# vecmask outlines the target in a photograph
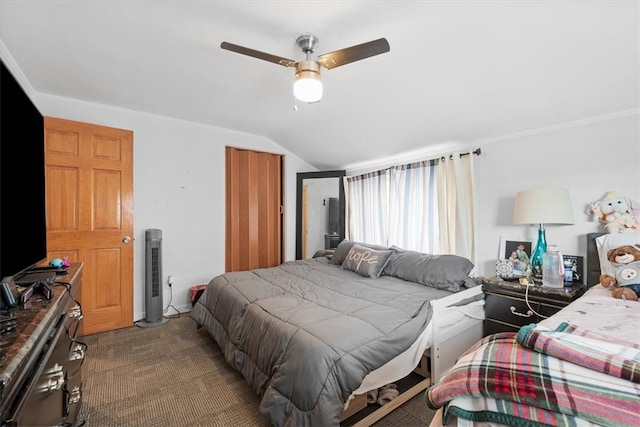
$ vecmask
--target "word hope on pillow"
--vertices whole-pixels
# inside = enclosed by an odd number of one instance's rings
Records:
[[[332,257],[330,261],[332,264],[341,265],[345,259],[352,247],[356,244],[362,247],[380,251],[384,251],[389,249],[387,247],[365,243],[359,242],[355,242],[344,239],[336,248]]]
[[[365,277],[378,278],[386,265],[392,252],[391,250],[377,250],[368,248],[355,244],[351,248],[342,264],[341,268],[355,272]]]

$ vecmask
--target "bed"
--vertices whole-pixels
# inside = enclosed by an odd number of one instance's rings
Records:
[[[274,426],[338,426],[345,418],[366,405],[366,393],[407,376],[415,370],[426,378],[404,393],[413,396],[423,391],[431,384],[430,377],[436,378],[452,365],[458,355],[482,336],[483,302],[481,288],[469,275],[474,265],[467,259],[453,255],[429,255],[394,247],[386,248],[355,242],[342,241],[330,256],[287,262],[275,267],[223,274],[212,279],[192,309],[191,316],[199,326],[204,327],[218,344],[230,365],[241,373],[261,399],[259,410]],[[357,425],[370,425],[409,396],[401,395],[361,421]]]
[[[616,235],[593,233],[587,236],[588,290],[579,298],[552,316],[538,323],[522,327],[518,333],[498,333],[483,338],[462,354],[454,365],[426,390],[425,395],[428,407],[439,410],[430,426],[481,425],[491,424],[517,426],[640,426],[640,322],[640,302],[612,299],[611,290],[599,285],[599,273],[609,273],[611,267],[605,256],[610,248],[640,243],[640,234]]]

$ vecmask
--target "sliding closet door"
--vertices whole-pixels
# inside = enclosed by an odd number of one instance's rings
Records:
[[[282,178],[283,160],[281,155],[226,147],[226,271],[241,271],[279,265],[283,260],[282,233],[283,216],[282,197]]]

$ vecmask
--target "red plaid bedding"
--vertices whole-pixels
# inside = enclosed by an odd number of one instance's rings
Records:
[[[491,421],[509,424],[518,416],[518,405],[541,409],[535,417],[530,417],[531,425],[576,425],[571,419],[575,417],[606,426],[638,426],[640,417],[640,385],[636,383],[597,371],[539,352],[518,344],[515,333],[498,333],[484,338],[462,355],[456,364],[435,384],[426,391],[427,404],[433,409],[440,408],[456,397],[485,397],[503,401],[515,411],[515,415],[494,413],[487,413],[491,418],[482,420],[482,413],[474,413],[474,421]],[[519,425],[526,425],[527,419],[518,418]],[[445,411],[445,420],[449,417]]]
[[[517,342],[538,352],[559,358],[599,372],[625,379],[633,382],[640,383],[640,345],[612,339],[606,335],[600,334],[563,322],[554,330],[537,329],[535,324],[522,327],[517,336]]]

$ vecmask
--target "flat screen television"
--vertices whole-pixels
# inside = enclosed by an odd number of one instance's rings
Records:
[[[0,90],[0,278],[16,276],[47,258],[45,186],[44,139],[44,118],[6,66],[1,62]]]

